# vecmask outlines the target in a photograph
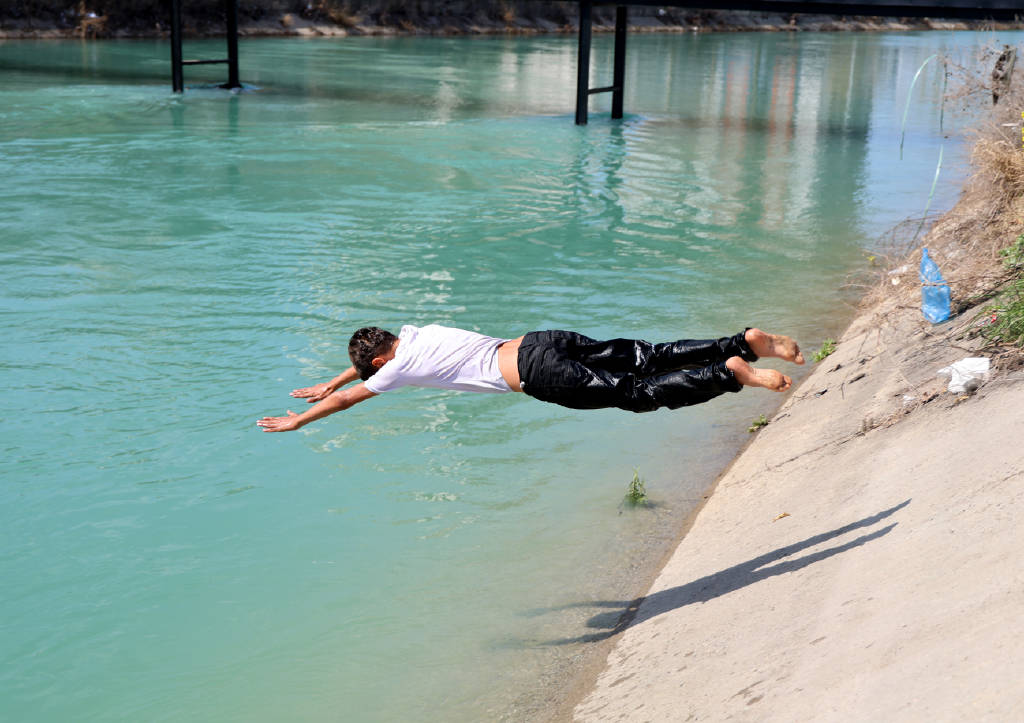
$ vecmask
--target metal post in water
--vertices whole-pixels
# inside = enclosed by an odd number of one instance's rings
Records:
[[[238,60],[238,0],[225,0],[225,5],[228,59],[228,81],[223,87],[229,89],[240,88]]]
[[[183,93],[182,49],[181,6],[181,0],[171,0],[171,48],[172,82],[173,93]]]
[[[627,6],[617,6],[616,13],[614,56],[614,67],[611,118],[620,120],[623,116],[624,89],[625,75],[625,62],[628,10]]]
[[[590,57],[592,26],[592,0],[580,0],[578,56],[578,66],[576,112],[575,123],[579,125],[586,125],[588,121],[588,108]]]

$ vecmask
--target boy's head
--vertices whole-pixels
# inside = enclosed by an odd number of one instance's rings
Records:
[[[389,355],[398,337],[386,330],[376,327],[365,327],[355,331],[350,340],[348,350],[352,363],[359,375],[360,379],[364,381],[374,375]]]

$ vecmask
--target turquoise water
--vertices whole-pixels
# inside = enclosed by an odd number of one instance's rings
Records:
[[[897,159],[899,123],[911,77],[925,57],[947,48],[963,54],[1010,34],[631,36],[624,121],[607,120],[608,97],[594,98],[590,126],[573,126],[574,38],[244,40],[241,94],[216,90],[223,68],[187,68],[185,95],[169,93],[166,44],[155,42],[0,43],[0,269],[0,390],[4,401],[0,495],[0,580],[0,718],[7,720],[262,720],[431,721],[521,719],[539,711],[591,643],[594,601],[634,598],[715,475],[745,440],[750,420],[779,403],[775,396],[754,390],[676,413],[575,412],[514,395],[472,395],[407,388],[287,435],[261,435],[254,421],[299,405],[287,393],[345,369],[347,336],[358,326],[440,322],[509,338],[539,327],[662,339],[731,333],[747,324],[786,330],[811,349],[842,328],[855,293],[844,286],[888,227],[924,209],[940,146],[938,72],[919,82],[902,162]],[[935,207],[950,206],[962,171],[962,146],[949,139]],[[655,506],[631,511],[621,500],[637,468]],[[595,45],[595,84],[610,72],[610,37]],[[219,42],[193,42],[185,55],[219,55]]]

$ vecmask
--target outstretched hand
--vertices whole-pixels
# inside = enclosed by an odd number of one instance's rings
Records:
[[[294,398],[307,398],[308,403],[314,403],[322,400],[335,391],[329,383],[322,383],[309,387],[296,389],[291,392],[290,396]]]
[[[298,419],[299,415],[288,409],[286,417],[265,417],[258,420],[256,425],[262,428],[264,432],[279,432],[292,431],[299,428]]]

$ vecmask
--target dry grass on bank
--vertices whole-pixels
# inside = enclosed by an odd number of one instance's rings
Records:
[[[1019,345],[1024,329],[1024,242],[1024,210],[1024,140],[1022,136],[1024,101],[1024,58],[1008,86],[992,78],[991,71],[1001,49],[989,49],[971,70],[948,63],[953,89],[946,100],[963,108],[991,107],[972,129],[971,176],[954,208],[924,225],[928,232],[918,235],[920,219],[909,220],[892,231],[883,267],[887,270],[866,297],[866,305],[878,309],[881,323],[889,311],[920,306],[920,290],[917,273],[922,247],[928,247],[951,287],[953,313],[971,321],[966,336],[982,337],[986,348],[995,351]],[[964,323],[951,325],[946,333],[964,338]],[[999,103],[993,106],[993,91],[999,92]]]

